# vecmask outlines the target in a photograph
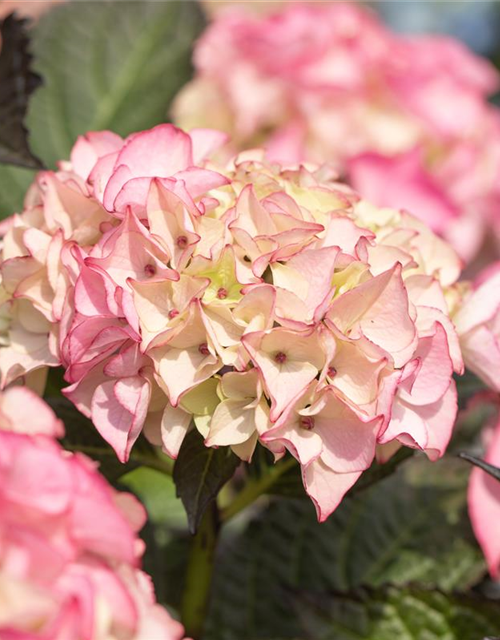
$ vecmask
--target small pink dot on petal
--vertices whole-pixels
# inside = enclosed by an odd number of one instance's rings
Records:
[[[282,364],[286,362],[287,358],[286,354],[282,352],[277,352],[274,357],[275,361],[279,364]]]
[[[220,288],[219,288],[216,295],[217,295],[217,298],[222,300],[223,299],[227,298],[228,294],[228,292],[226,288],[222,287]]]
[[[198,350],[202,355],[206,356],[210,355],[210,352],[207,343],[203,343],[199,345]]]
[[[301,416],[299,421],[300,425],[300,427],[306,430],[311,430],[313,429],[315,424],[314,417],[310,416]]]
[[[331,378],[335,377],[337,373],[336,367],[330,366],[327,371],[327,376]]]
[[[177,238],[176,243],[179,248],[183,249],[187,246],[188,242],[188,238],[186,236],[182,235]]]
[[[179,315],[179,311],[177,309],[173,309],[169,311],[168,316],[171,320],[172,319]]]
[[[156,266],[152,264],[146,264],[144,267],[144,273],[149,277],[153,277],[155,274],[156,276]]]

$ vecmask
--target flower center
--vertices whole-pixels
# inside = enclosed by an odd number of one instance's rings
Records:
[[[286,362],[287,358],[286,354],[280,351],[281,352],[276,353],[274,358],[275,360],[278,364],[282,364]]]
[[[188,240],[186,236],[182,235],[177,238],[176,243],[179,248],[184,249],[187,245],[188,244]]]
[[[147,277],[153,277],[155,274],[156,276],[156,266],[152,264],[146,264],[144,267],[144,272]]]
[[[332,366],[331,365],[328,369],[327,374],[328,377],[332,378],[336,376],[337,372],[336,368]]]
[[[211,353],[210,352],[207,343],[203,343],[199,345],[198,350],[202,355],[207,356]]]
[[[300,427],[306,430],[311,430],[313,429],[315,424],[314,417],[310,416],[301,416],[300,419],[299,424],[300,422]]]
[[[216,295],[218,299],[222,299],[220,300],[227,298],[228,294],[228,292],[226,288],[222,287],[221,286],[218,290]]]
[[[174,308],[168,312],[168,316],[171,320],[172,319],[179,315],[179,311],[178,310]]]

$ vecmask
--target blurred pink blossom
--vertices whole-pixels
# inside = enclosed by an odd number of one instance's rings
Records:
[[[50,408],[32,392],[23,387],[11,387],[0,395],[0,635],[3,640],[62,640],[66,638],[87,638],[91,640],[182,640],[184,628],[156,603],[151,579],[138,568],[144,545],[136,534],[145,522],[145,511],[132,495],[116,492],[97,471],[95,463],[84,456],[65,452],[53,437],[63,435],[63,427]]]
[[[452,243],[464,260],[469,261],[477,254],[488,228],[498,232],[500,203],[500,119],[498,110],[486,101],[500,86],[495,67],[466,49],[460,42],[447,37],[398,35],[389,31],[370,10],[354,3],[321,3],[285,3],[266,14],[254,14],[238,4],[216,13],[212,23],[199,41],[194,56],[196,78],[182,90],[172,110],[177,123],[183,127],[213,126],[230,132],[237,148],[266,145],[270,158],[283,162],[331,162],[363,196],[378,205],[407,209]]]
[[[471,473],[468,491],[468,502],[471,521],[474,532],[484,554],[490,574],[494,580],[498,580],[500,573],[500,482],[489,474],[478,467],[474,467]],[[483,436],[486,442],[486,452],[485,461],[496,467],[500,467],[500,423],[497,416],[497,424],[483,430]],[[498,405],[498,398],[495,403]]]

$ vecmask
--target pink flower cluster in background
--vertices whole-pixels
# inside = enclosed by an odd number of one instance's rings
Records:
[[[26,387],[12,387],[0,396],[0,637],[4,640],[60,640],[82,638],[91,640],[180,640],[184,636],[182,625],[172,619],[164,609],[156,604],[151,580],[138,568],[144,545],[136,534],[145,522],[145,511],[132,495],[114,491],[98,473],[94,462],[82,455],[65,452],[54,438],[63,435],[63,426],[48,406]]]
[[[497,72],[489,62],[476,56],[456,40],[440,36],[401,36],[388,31],[372,11],[349,2],[314,5],[287,3],[268,14],[255,15],[236,6],[217,14],[196,47],[194,59],[197,75],[181,92],[174,107],[175,120],[181,127],[213,126],[230,132],[238,149],[264,143],[272,159],[289,162],[303,161],[330,162],[366,198],[379,205],[407,209],[452,243],[463,259],[470,260],[477,254],[487,229],[499,230],[500,188],[500,112],[486,101],[500,87]]]
[[[90,133],[77,141],[69,163],[61,163],[59,172],[41,172],[28,194],[24,212],[11,218],[4,240],[1,269],[3,293],[0,369],[3,385],[42,367],[62,364],[69,387],[64,391],[125,462],[140,431],[175,458],[193,420],[208,446],[230,446],[242,459],[249,460],[258,441],[280,457],[288,450],[301,463],[305,487],[323,521],[376,456],[383,462],[402,445],[419,448],[434,460],[444,453],[456,417],[456,390],[451,374],[463,368],[458,338],[447,307],[461,266],[453,250],[417,219],[401,211],[375,208],[338,182],[329,166],[287,169],[266,162],[262,152],[243,154],[223,167],[206,159],[226,141],[224,135],[212,130],[194,130],[189,135],[169,124],[122,139],[110,132]]]
[[[490,574],[495,581],[500,577],[500,482],[479,467],[475,467],[471,473],[468,490],[468,501],[470,520],[476,537],[484,554]],[[484,429],[482,434],[486,450],[485,461],[500,469],[500,421],[498,416],[499,402],[497,395],[494,400],[496,407],[496,424],[489,425]],[[484,398],[480,398],[483,403]]]
[[[460,337],[460,343],[466,367],[477,375],[493,392],[482,392],[474,399],[474,403],[483,405],[492,400],[498,415],[498,409],[500,386],[500,263],[494,263],[482,272],[472,284],[463,284],[462,299],[454,316],[454,322]],[[500,572],[500,482],[476,467],[472,472],[469,487],[468,498],[471,521],[476,537],[482,548],[492,577],[498,579]],[[485,461],[500,468],[500,421],[497,414],[495,424],[485,426],[482,434],[486,450]]]

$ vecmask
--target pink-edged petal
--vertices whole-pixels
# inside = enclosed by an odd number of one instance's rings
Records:
[[[191,139],[189,135],[173,125],[169,124],[161,124],[151,129],[135,134],[128,138],[118,157],[117,166],[126,165],[131,171],[134,176],[157,177],[169,177],[193,164]]]
[[[427,445],[425,451],[430,460],[434,461],[443,456],[446,450],[452,435],[456,420],[458,409],[456,383],[452,381],[447,391],[441,399],[436,403],[418,408],[420,415],[425,421],[427,426],[428,438]]]
[[[425,306],[417,306],[417,317],[416,324],[419,336],[423,337],[431,335],[435,332],[435,324],[438,323],[445,329],[447,338],[449,353],[453,366],[454,371],[460,375],[464,373],[464,364],[458,335],[454,324],[450,319],[447,314],[438,309]]]
[[[412,354],[415,346],[416,332],[415,326],[409,312],[409,305],[408,296],[401,275],[401,266],[398,264],[393,268],[361,284],[340,296],[333,302],[327,315],[328,319],[339,329],[345,332],[358,324],[361,331],[368,339],[388,352],[394,359],[396,368],[404,365]]]
[[[91,418],[92,410],[92,399],[97,387],[109,379],[103,373],[103,364],[101,363],[92,369],[92,374],[81,379],[62,390],[62,392],[78,409],[86,417]]]
[[[139,435],[146,416],[150,393],[149,383],[140,378],[132,377],[119,381],[112,380],[105,382],[96,389],[92,399],[92,419],[96,427],[103,437],[113,448],[121,462],[127,461],[133,444]]]
[[[192,198],[196,199],[202,196],[211,190],[226,185],[230,183],[229,179],[216,171],[196,167],[192,167],[176,173],[174,176],[175,180],[184,182],[186,188]]]
[[[119,151],[115,151],[102,157],[97,161],[88,177],[88,181],[93,187],[93,192],[96,199],[102,203],[104,202],[105,190],[114,170]]]
[[[379,356],[377,360],[365,352],[361,340],[349,342],[339,340],[335,354],[331,364],[335,371],[333,377],[329,378],[330,384],[340,391],[351,401],[359,405],[364,405],[373,402],[379,394],[379,380],[381,372],[387,364],[387,359]]]
[[[190,348],[171,348],[167,347],[159,357],[158,372],[165,385],[168,390],[170,401],[175,408],[178,405],[181,395],[198,384],[207,379],[217,371],[221,365],[220,361],[214,354],[210,353],[207,356],[200,352],[200,346],[195,346]]]
[[[107,210],[111,211],[116,208],[115,202],[119,193],[128,181],[139,178],[167,178],[193,165],[191,137],[171,124],[161,124],[150,130],[134,134],[128,137],[123,147],[116,158],[115,167],[104,191],[103,202]],[[122,208],[127,204],[122,197],[121,206]],[[144,205],[147,194],[147,187],[144,196]]]
[[[106,192],[106,197],[105,204],[122,214],[129,208],[139,215],[143,213],[144,208],[152,181],[151,177],[130,177],[128,168],[120,168],[112,179]],[[118,181],[121,185],[119,191],[115,194],[114,186]]]
[[[185,436],[190,426],[192,419],[192,415],[179,407],[174,407],[168,404],[163,412],[161,420],[161,438],[164,451],[172,458],[176,459]]]
[[[275,268],[271,267],[273,272],[273,281],[274,285],[295,293],[301,298],[309,312],[309,316],[312,318],[316,309],[333,290],[332,282],[336,261],[339,251],[338,247],[327,247],[322,249],[310,250],[305,250],[292,257],[285,266],[279,265]]]
[[[381,444],[385,444],[397,439],[407,446],[423,450],[427,447],[428,441],[428,430],[424,419],[417,410],[418,409],[399,400],[396,400],[392,409],[391,419],[387,428],[377,441]]]
[[[317,336],[313,333],[300,333],[278,328],[267,333],[261,332],[250,333],[243,336],[242,341],[255,364],[260,370],[272,401],[271,414],[271,420],[275,421],[287,406],[301,394],[315,377],[324,364],[324,359]]]
[[[313,502],[315,506],[319,522],[324,522],[338,506],[349,489],[354,485],[361,475],[362,472],[343,473],[337,473],[331,469],[319,459],[314,461],[302,470],[303,481],[306,491]]]
[[[96,163],[100,158],[109,154],[120,150],[123,145],[123,139],[115,133],[108,131],[101,131],[97,132],[89,132],[83,136],[79,136],[76,143],[73,147],[71,152],[70,159],[73,170],[86,181],[89,176]]]
[[[336,396],[335,392],[331,388],[326,391],[321,399],[307,411],[307,415],[312,417],[314,421],[314,431],[318,433],[323,443],[322,459],[329,467],[337,472],[343,473],[363,471],[369,467],[374,459],[377,437],[381,427],[382,419],[378,417],[371,420],[361,417]]]
[[[267,446],[273,449],[273,445],[280,445],[288,450],[298,460],[301,465],[307,465],[320,456],[323,448],[323,444],[321,438],[317,432],[302,428],[300,422],[301,416],[293,411],[286,419],[280,418],[275,427],[271,428],[268,432],[261,437],[261,441]]]
[[[427,405],[436,402],[442,397],[449,387],[453,372],[453,365],[450,357],[446,332],[441,324],[435,322],[435,332],[433,336],[420,339],[413,358],[420,360],[420,366],[410,386],[404,383],[400,389],[400,396],[402,400],[413,405]]]
[[[116,286],[112,281],[109,275],[101,270],[94,268],[83,266],[75,286],[75,307],[76,311],[90,317],[95,316],[119,316],[119,308],[115,299],[115,294]]]
[[[422,406],[411,405],[398,398],[394,404],[391,421],[387,429],[379,439],[379,444],[388,444],[396,440],[405,445],[425,451],[430,460],[435,461],[443,455],[450,440],[458,411],[456,385],[452,380],[445,394],[436,402]]]
[[[113,170],[105,187],[102,198],[103,204],[107,211],[112,212],[115,210],[115,201],[123,186],[135,177],[128,166],[124,165],[119,165]]]
[[[18,386],[7,389],[0,397],[0,428],[14,431],[18,433],[27,433],[33,435],[42,434],[58,438],[64,436],[64,425],[56,416],[51,408],[38,396],[32,391],[25,387]]]
[[[325,235],[321,240],[322,247],[338,247],[346,254],[355,256],[358,243],[361,238],[367,238],[371,240],[375,238],[375,234],[367,229],[361,228],[354,223],[349,217],[331,214],[329,222],[326,225],[326,231]]]
[[[118,378],[123,378],[138,374],[140,369],[144,366],[148,364],[148,360],[140,352],[139,346],[135,343],[133,343],[118,354],[109,360],[109,362],[105,365],[104,370],[106,376]]]

